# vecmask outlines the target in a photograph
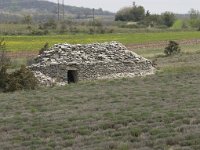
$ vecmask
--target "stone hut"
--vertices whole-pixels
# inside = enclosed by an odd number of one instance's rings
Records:
[[[61,85],[71,83],[75,83],[79,81],[88,80],[104,79],[126,77],[143,76],[153,74],[156,69],[152,66],[152,62],[144,58],[129,50],[123,45],[117,42],[111,42],[109,43],[105,43],[83,44],[85,45],[78,44],[74,45],[68,44],[56,44],[52,47],[38,56],[35,60],[34,64],[28,67],[34,72],[36,77],[37,77],[41,84],[47,85],[57,84]]]

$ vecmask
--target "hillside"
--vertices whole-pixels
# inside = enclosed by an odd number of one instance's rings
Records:
[[[56,17],[57,15],[57,4],[52,2],[41,0],[0,0],[0,21],[2,21],[5,19],[4,18],[8,20],[15,19],[15,20],[19,17],[21,17],[28,14],[33,16],[36,18],[43,16],[44,17],[52,16]],[[65,14],[67,17],[80,18],[87,18],[91,17],[92,13],[92,9],[88,8],[87,8],[72,6],[65,5]],[[101,10],[103,9],[96,9],[95,11],[95,15],[98,16],[108,16],[113,15],[113,13],[106,11]]]

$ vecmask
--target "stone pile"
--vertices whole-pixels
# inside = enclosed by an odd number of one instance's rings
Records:
[[[70,45],[72,44],[56,44],[52,47],[46,51],[45,51],[35,59],[35,63],[28,67],[34,71],[35,75],[41,83],[41,84],[50,85],[53,83],[67,83],[67,79],[65,80],[64,74],[69,70],[77,70],[80,74],[80,80],[85,80],[107,78],[122,77],[126,77],[138,75],[152,74],[154,73],[154,69],[152,65],[151,61],[148,60],[127,49],[125,46],[120,43],[116,42],[112,42],[106,43],[82,44]],[[60,80],[58,82],[58,75]],[[140,72],[140,67],[142,67]],[[134,69],[136,71],[136,75],[135,73]],[[123,74],[128,74],[124,76]],[[63,74],[63,76],[60,75]]]
[[[47,51],[45,51],[40,55],[36,58],[36,65],[42,66],[42,67],[51,65],[66,64],[70,65],[73,64],[82,64],[102,62],[131,62],[137,62],[142,61],[146,58],[144,58],[131,51],[127,50],[127,48],[120,43],[114,42],[110,42],[112,43],[101,43],[103,44],[98,43],[82,45],[80,44],[75,45],[67,44],[56,44],[51,48]]]

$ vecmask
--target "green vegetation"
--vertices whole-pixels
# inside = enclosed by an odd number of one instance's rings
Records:
[[[143,20],[145,17],[145,11],[144,7],[140,6],[132,6],[134,7],[129,7],[123,8],[117,12],[116,17],[115,15],[115,20],[118,21],[132,21],[137,22]]]
[[[0,87],[0,91],[9,92],[13,92],[17,90],[32,90],[36,88],[38,83],[37,79],[35,77],[31,71],[24,66],[20,66],[22,67],[20,69],[15,71],[10,74],[7,73],[7,67],[5,66],[3,66],[0,71],[0,81],[1,85]]]
[[[22,65],[20,69],[13,72],[9,74],[8,71],[7,71],[10,66],[12,66],[12,62],[6,54],[6,44],[4,41],[4,39],[0,40],[0,93],[1,91],[8,92],[12,92],[18,90],[22,90],[22,89],[26,90],[35,89],[38,83],[38,82],[33,73],[28,69],[27,69],[25,65]]]
[[[200,51],[194,53],[174,55],[170,57],[161,57],[157,58],[157,67],[160,68],[157,74],[155,75],[130,79],[106,80],[89,82],[83,82],[63,87],[42,88],[32,91],[24,91],[6,94],[1,92],[0,97],[0,124],[1,128],[0,133],[0,145],[2,149],[65,149],[69,148],[80,149],[93,149],[101,150],[105,149],[128,150],[133,148],[140,149],[189,149],[200,150],[200,134],[199,130],[200,122],[199,104],[200,72]]]
[[[169,41],[167,48],[166,46],[164,52],[166,56],[169,56],[173,54],[177,54],[180,53],[181,49],[178,43],[174,41]]]
[[[5,40],[2,38],[0,41],[0,69],[5,66],[6,66],[6,67],[10,65],[10,60],[7,56],[6,54],[7,50]]]
[[[172,27],[172,29],[183,29],[184,23],[183,21],[179,19],[180,20],[176,20]]]
[[[166,12],[161,15],[161,16],[163,24],[164,25],[168,27],[171,27],[174,23],[176,19],[174,14],[170,12]]]
[[[77,44],[78,43],[88,43],[99,42],[114,41],[118,41],[123,43],[124,44],[137,44],[142,43],[155,42],[173,40],[174,40],[195,39],[200,38],[200,32],[159,32],[155,33],[143,33],[125,34],[127,33],[119,34],[101,34],[89,35],[85,34],[67,35],[58,35],[38,36],[1,36],[4,37],[7,44],[7,49],[10,51],[28,50],[33,51],[39,51],[40,48],[43,47],[44,43],[48,42],[50,46],[51,46],[56,43],[66,43],[64,42]]]
[[[28,16],[32,16],[31,20],[39,22],[42,20],[47,20],[48,18],[52,18],[56,19],[57,17],[57,9],[57,4],[52,2],[47,1],[33,0],[16,0],[0,0],[1,8],[2,12],[0,15],[0,22],[17,22],[22,21],[23,23],[24,19],[23,18],[25,14]],[[75,18],[80,19],[90,18],[92,15],[93,9],[89,8],[80,7],[65,5],[64,9],[65,9],[66,14],[66,18],[71,18],[71,17]],[[100,16],[113,16],[114,14],[110,12],[106,11],[103,11],[100,7],[99,9],[95,9],[95,15]]]
[[[163,53],[164,48],[150,48],[132,49],[138,54],[153,60],[154,64],[158,70],[156,74],[151,76],[131,78],[126,78],[114,80],[105,80],[86,82],[82,82],[62,87],[53,87],[49,88],[37,87],[37,82],[30,71],[23,66],[20,69],[21,64],[29,63],[34,60],[26,58],[11,59],[12,66],[8,69],[1,60],[0,70],[0,149],[47,149],[51,150],[58,149],[72,149],[105,150],[153,149],[158,150],[162,149],[177,150],[185,149],[200,150],[200,104],[199,100],[200,78],[200,44],[195,43],[186,45],[180,45],[181,53],[167,57]],[[95,11],[99,18],[92,22],[92,9],[72,7],[66,5],[66,8],[75,21],[70,20],[64,20],[58,23],[56,22],[55,9],[57,5],[49,2],[32,0],[23,0],[22,3],[15,0],[10,0],[4,1],[0,0],[4,7],[2,9],[6,12],[9,10],[10,15],[6,14],[0,14],[0,22],[6,24],[0,24],[0,39],[5,38],[6,46],[3,40],[0,42],[1,58],[7,58],[5,54],[5,50],[14,51],[42,51],[56,43],[63,43],[67,42],[72,44],[114,41],[118,41],[129,46],[130,51],[135,44],[158,43],[162,41],[200,39],[200,32],[194,31],[187,31],[183,32],[183,30],[200,30],[200,22],[199,11],[191,9],[188,18],[175,20],[174,14],[167,12],[161,15],[150,14],[150,11],[145,12],[144,8],[135,6],[130,8],[119,11],[118,15],[121,17],[122,22],[114,22],[112,13],[106,12],[101,9]],[[26,10],[26,6],[31,2],[30,12],[35,11],[44,16],[30,15],[22,16],[20,12]],[[1,91],[14,91],[19,89],[22,90],[11,93],[4,93]],[[99,19],[101,15],[107,15],[107,21],[104,16],[104,20]],[[26,89],[36,89],[27,92]],[[128,15],[125,20],[123,14]],[[42,18],[43,22],[36,22]],[[45,6],[47,13],[43,11]],[[12,5],[7,6],[11,1]],[[10,12],[16,13],[11,15]]]
[[[171,27],[175,21],[176,19],[175,15],[171,12],[165,12],[160,15],[156,15],[156,14],[151,15],[149,11],[146,12],[146,14],[145,14],[145,10],[143,6],[136,6],[135,4],[131,7],[126,7],[121,9],[116,13],[115,17],[115,21],[130,21],[135,22],[135,24],[139,27],[149,27],[147,26],[154,27],[155,25],[158,27],[162,27],[160,26],[167,27]]]

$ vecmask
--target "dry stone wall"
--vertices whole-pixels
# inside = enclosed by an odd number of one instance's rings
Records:
[[[98,43],[81,45],[81,44],[74,45],[66,44],[57,44],[48,50],[44,52],[35,59],[35,63],[28,67],[34,72],[36,77],[37,77],[41,84],[48,85],[56,84],[61,85],[67,84],[69,82],[68,71],[73,70],[77,71],[77,76],[79,81],[86,80],[91,80],[111,78],[127,77],[142,76],[152,74],[155,72],[155,68],[152,66],[152,62],[140,56],[133,52],[128,50],[125,46],[120,43],[116,42],[112,42],[108,43]]]

